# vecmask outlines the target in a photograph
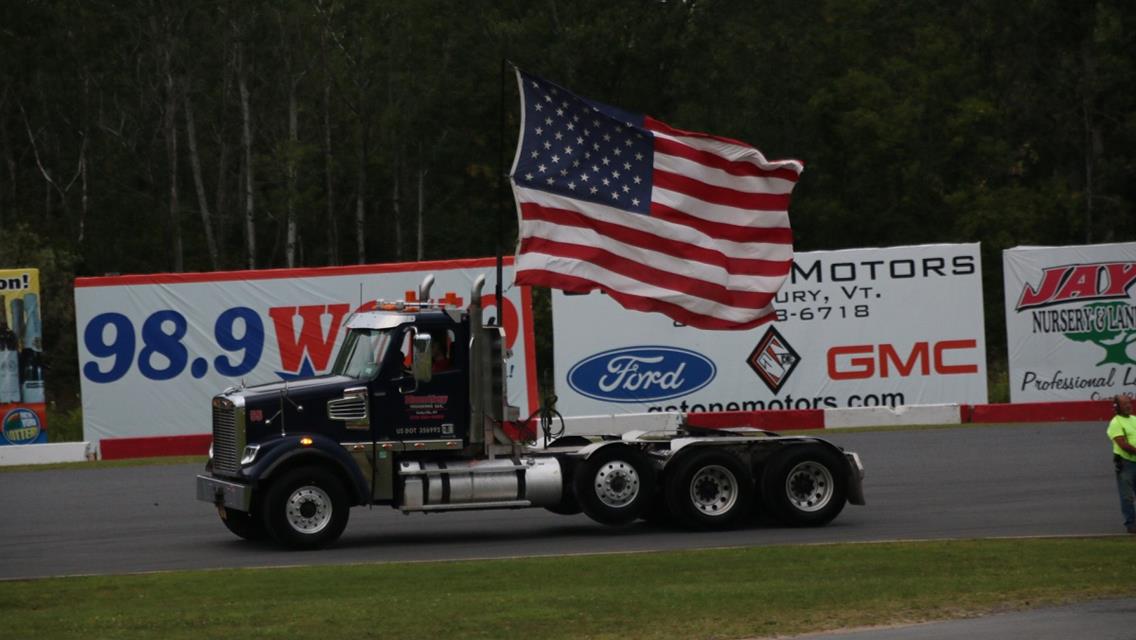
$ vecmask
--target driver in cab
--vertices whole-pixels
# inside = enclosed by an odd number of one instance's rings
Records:
[[[435,333],[431,333],[431,351],[432,373],[436,374],[443,372],[448,371],[452,368],[452,364],[448,354],[448,345],[447,334],[440,332]]]

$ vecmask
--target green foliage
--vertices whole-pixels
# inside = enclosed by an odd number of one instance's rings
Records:
[[[988,368],[987,372],[988,402],[993,403],[1006,403],[1010,402],[1010,394],[1008,364],[1006,358],[1002,357],[1003,358],[993,359]]]
[[[512,78],[501,76],[503,58],[594,99],[656,116],[680,128],[707,131],[752,142],[770,157],[800,157],[807,165],[791,206],[797,249],[808,250],[934,242],[983,242],[989,353],[1002,358],[1001,250],[1014,246],[1136,239],[1136,4],[1119,0],[935,3],[879,0],[660,2],[576,1],[306,0],[115,3],[15,0],[0,8],[0,264],[57,264],[45,278],[51,389],[61,404],[74,405],[77,382],[69,286],[71,276],[214,269],[205,238],[205,219],[216,235],[218,269],[242,268],[249,263],[244,210],[252,192],[256,267],[287,265],[289,215],[299,231],[294,261],[301,266],[484,256],[515,243],[515,213],[501,176],[510,161],[519,118]],[[245,186],[240,77],[248,81],[253,184]],[[193,110],[204,203],[199,199],[187,138],[187,109]],[[34,255],[19,252],[17,237],[33,237]],[[291,139],[290,104],[296,107],[296,139]]]
[[[53,404],[48,406],[46,421],[49,441],[53,443],[64,442],[83,442],[83,419],[82,408],[77,406],[70,408],[60,408]]]

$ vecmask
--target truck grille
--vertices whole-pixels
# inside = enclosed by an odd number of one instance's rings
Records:
[[[243,414],[243,410],[238,410],[231,402],[214,400],[212,416],[213,426],[213,470],[215,474],[234,475],[240,470],[240,460],[245,438],[243,431]]]

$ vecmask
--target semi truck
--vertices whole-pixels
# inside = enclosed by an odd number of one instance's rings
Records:
[[[304,379],[229,388],[212,398],[212,444],[204,473],[196,477],[196,497],[215,506],[227,530],[246,540],[270,539],[288,548],[307,549],[331,545],[343,534],[353,505],[388,505],[407,514],[464,510],[542,508],[565,515],[583,513],[600,524],[621,525],[640,519],[675,522],[693,529],[717,529],[737,526],[758,510],[791,526],[820,526],[832,521],[848,503],[864,505],[861,457],[818,437],[785,435],[752,428],[702,428],[684,420],[669,430],[625,432],[613,417],[610,433],[564,435],[536,444],[532,417],[521,421],[518,409],[508,403],[506,365],[509,354],[502,327],[484,321],[481,292],[486,278],[478,277],[466,308],[428,298],[433,277],[427,276],[413,301],[379,301],[363,306],[345,321],[346,335],[329,373]]]

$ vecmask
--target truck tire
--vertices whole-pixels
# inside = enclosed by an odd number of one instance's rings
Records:
[[[640,451],[627,446],[615,445],[601,448],[577,466],[573,481],[576,497],[584,513],[594,520],[603,524],[616,525],[630,523],[643,514],[653,498],[655,489],[655,473],[648,458]]]
[[[545,509],[553,513],[560,515],[576,515],[582,512],[582,508],[569,489],[557,504],[546,506]]]
[[[333,473],[321,467],[305,466],[288,471],[270,484],[263,503],[263,519],[268,531],[276,541],[285,546],[296,549],[311,549],[324,547],[338,539],[347,524],[350,506],[343,485]]]
[[[263,525],[263,521],[255,514],[232,509],[225,507],[225,517],[221,520],[228,530],[242,539],[253,541],[259,541],[267,538],[267,532]]]
[[[826,524],[836,517],[842,510],[846,501],[847,489],[847,463],[838,453],[820,445],[810,444],[788,447],[771,457],[765,469],[762,480],[763,499],[765,506],[771,515],[786,524],[794,526],[818,526]]]
[[[685,526],[698,529],[722,529],[735,525],[750,512],[754,489],[752,476],[746,466],[737,456],[725,451],[713,449],[696,449],[678,460],[674,469],[668,472],[668,480],[665,486],[666,501],[670,512]]]
[[[573,477],[573,466],[565,457],[556,457],[561,470],[561,477],[564,479],[562,487],[561,498],[559,502],[553,505],[549,505],[544,508],[551,512],[560,515],[577,515],[583,511],[576,497],[572,484],[569,479]]]
[[[668,506],[664,492],[657,490],[645,511],[640,517],[643,521],[652,526],[661,528],[670,526],[674,524],[675,519]],[[665,485],[665,478],[659,478],[658,483]]]

